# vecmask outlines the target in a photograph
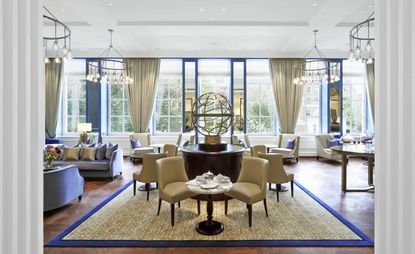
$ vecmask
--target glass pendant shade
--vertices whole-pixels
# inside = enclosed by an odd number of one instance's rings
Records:
[[[366,62],[367,64],[371,64],[374,62],[373,55],[374,48],[372,43],[375,39],[371,33],[375,24],[374,11],[367,19],[353,27],[350,31],[349,35],[350,43],[350,51],[353,52],[354,56],[353,58],[349,57],[349,59],[354,60],[361,62]]]

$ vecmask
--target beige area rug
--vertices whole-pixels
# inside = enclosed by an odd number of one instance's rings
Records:
[[[224,201],[214,202],[214,220],[224,223],[224,231],[220,234],[213,236],[205,236],[196,232],[195,227],[197,223],[206,219],[206,202],[201,202],[201,214],[197,215],[197,204],[195,200],[189,199],[181,202],[181,208],[175,207],[175,227],[170,225],[170,205],[162,201],[161,214],[157,217],[158,194],[156,190],[150,192],[150,200],[146,202],[146,192],[137,191],[137,195],[133,196],[133,187],[130,183],[77,222],[48,243],[47,246],[288,246],[372,246],[374,242],[354,226],[297,183],[295,187],[294,198],[287,192],[280,193],[280,202],[277,202],[275,191],[268,191],[267,198],[269,217],[266,217],[262,202],[253,205],[253,223],[251,229],[248,224],[248,215],[245,203],[235,200],[229,200],[228,215],[224,215]]]

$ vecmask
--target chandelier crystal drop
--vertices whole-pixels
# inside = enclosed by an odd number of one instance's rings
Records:
[[[53,62],[60,63],[64,60],[64,61],[72,59],[71,46],[71,31],[69,27],[59,20],[44,6],[43,6],[45,13],[43,16],[43,21],[47,24],[51,23],[54,28],[54,33],[43,36],[43,42],[45,50],[45,55],[44,62],[47,64],[52,61],[48,58],[53,58]],[[50,41],[52,46],[48,49],[48,41]]]
[[[375,39],[372,34],[374,29],[370,28],[375,25],[374,11],[367,19],[353,27],[349,33],[350,45],[350,51],[349,60],[356,61],[364,62],[368,64],[374,64],[374,48],[372,43]]]
[[[332,83],[336,82],[340,80],[340,75],[339,64],[337,61],[328,59],[321,52],[317,47],[316,38],[318,30],[314,30],[314,45],[312,49],[304,56],[304,59],[311,58],[310,54],[314,51],[318,54],[314,57],[319,59],[309,60],[303,63],[297,64],[293,66],[293,77],[294,75],[293,83],[296,85],[321,85],[323,81],[327,82]]]
[[[111,29],[109,29],[110,35],[110,45],[99,57],[88,62],[88,71],[87,80],[91,82],[98,83],[107,83],[113,85],[130,84],[133,82],[132,75],[132,65],[127,63],[119,52],[119,51],[114,48],[112,42],[112,35],[114,31]],[[109,57],[111,51],[114,51],[116,55],[115,57]]]

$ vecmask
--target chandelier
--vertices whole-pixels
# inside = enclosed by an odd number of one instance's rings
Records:
[[[127,63],[117,49],[114,48],[112,42],[112,35],[115,30],[109,29],[108,30],[110,33],[110,44],[108,48],[98,56],[98,58],[88,61],[88,72],[87,79],[88,81],[98,83],[96,82],[106,83],[115,85],[118,84],[130,84],[134,81],[131,77],[132,71],[132,65]],[[109,58],[108,57],[111,51],[115,52],[117,56]]]
[[[53,57],[55,63],[61,63],[62,59],[65,61],[72,59],[71,46],[71,31],[67,25],[60,21],[43,5],[44,10],[48,13],[43,15],[43,20],[47,22],[52,22],[54,27],[54,31],[53,35],[43,36],[43,42],[45,50],[45,57],[44,59],[45,63],[51,63],[48,55],[48,42],[50,41],[52,45],[51,48],[52,52],[53,52],[51,57]]]
[[[317,34],[318,30],[314,30],[314,45],[307,53],[304,57],[304,59],[310,58],[310,55],[314,50],[317,54],[317,59],[307,61],[303,63],[297,64],[293,66],[293,73],[294,77],[293,82],[296,85],[320,85],[324,80],[327,82],[333,83],[340,80],[340,76],[339,63],[334,60],[327,59],[323,53],[318,49],[316,41]]]
[[[352,28],[349,35],[350,43],[350,49],[349,60],[366,62],[368,64],[373,64],[374,60],[373,59],[373,51],[374,51],[373,47],[372,42],[375,38],[371,36],[371,31],[369,27],[374,26],[375,20],[374,16],[374,11],[366,20],[358,24]],[[365,43],[367,45],[361,45]],[[364,49],[361,47],[364,46]]]

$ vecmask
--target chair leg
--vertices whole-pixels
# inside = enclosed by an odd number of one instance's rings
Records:
[[[249,223],[249,227],[253,226],[252,225],[252,205],[247,205],[248,211]]]
[[[135,197],[136,193],[136,182],[134,179],[133,184],[133,194]]]
[[[149,201],[149,197],[150,187],[150,183],[145,183],[145,188],[147,192],[147,199],[145,200]]]
[[[277,196],[277,202],[279,202],[279,192],[277,188],[276,192]]]
[[[292,179],[291,184],[291,196],[294,197],[294,182]]]
[[[269,190],[271,190],[271,183],[268,183],[269,187]]]
[[[158,208],[157,217],[160,213],[160,212],[162,200],[159,198]]]
[[[175,208],[174,204],[171,204],[171,225],[174,226],[174,212]]]
[[[225,215],[227,215],[228,207],[228,199],[225,199]]]
[[[179,201],[178,204],[178,208],[182,207],[181,206]]]
[[[200,200],[197,200],[197,213],[200,214]]]
[[[82,194],[78,196],[78,200],[81,201],[82,199]]]
[[[317,156],[316,159],[319,160],[319,156]]]
[[[299,160],[297,156],[296,161],[298,164],[298,160]]]
[[[263,200],[266,216],[268,217],[268,213],[266,199]]]

